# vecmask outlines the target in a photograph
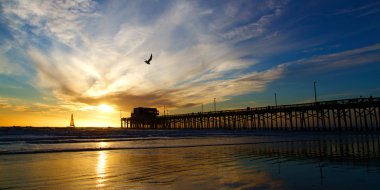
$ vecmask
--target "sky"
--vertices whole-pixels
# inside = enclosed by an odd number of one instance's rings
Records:
[[[101,0],[97,1],[87,0],[70,1],[62,0],[35,0],[31,1],[17,0],[0,0],[0,126],[54,126],[61,127],[69,125],[72,112],[77,126],[90,127],[120,126],[120,116],[129,117],[133,107],[157,107],[162,115],[164,111],[170,114],[200,112],[203,104],[204,111],[214,110],[214,98],[217,110],[274,105],[274,93],[279,105],[314,102],[314,81],[316,85],[317,97],[319,101],[373,96],[380,97],[380,1],[352,0],[306,0],[302,1],[282,0],[206,0],[177,1],[167,0]],[[144,63],[151,53],[153,57],[150,66]]]

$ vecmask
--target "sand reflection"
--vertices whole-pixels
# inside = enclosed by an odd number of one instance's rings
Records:
[[[102,149],[103,148],[108,148],[109,146],[110,145],[106,142],[99,142],[97,146],[97,147]]]
[[[96,171],[97,173],[97,182],[96,186],[99,187],[103,187],[105,186],[106,178],[106,169],[107,159],[108,153],[104,151],[100,151],[98,154],[98,159]]]

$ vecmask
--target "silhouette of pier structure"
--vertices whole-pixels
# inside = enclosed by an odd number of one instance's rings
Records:
[[[346,99],[299,104],[271,106],[252,108],[229,110],[216,111],[169,115],[158,116],[158,111],[154,108],[137,108],[140,109],[155,109],[148,114],[134,114],[130,117],[121,118],[121,127],[132,129],[244,129],[267,130],[304,131],[380,131],[380,98],[369,97],[369,98]]]

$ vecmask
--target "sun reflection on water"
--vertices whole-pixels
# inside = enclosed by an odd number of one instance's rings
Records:
[[[97,175],[97,187],[104,187],[105,185],[106,179],[105,179],[107,175],[106,174],[107,155],[108,154],[104,151],[100,151],[98,156],[97,169],[96,167]]]

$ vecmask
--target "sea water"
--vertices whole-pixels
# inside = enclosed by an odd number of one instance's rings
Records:
[[[379,134],[329,133],[272,132],[254,131],[203,130],[138,130],[104,129],[62,129],[48,128],[42,129],[26,128],[1,128],[0,133],[0,189],[162,189],[380,189],[380,138]]]

